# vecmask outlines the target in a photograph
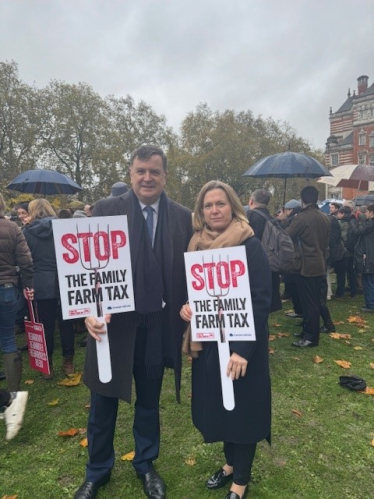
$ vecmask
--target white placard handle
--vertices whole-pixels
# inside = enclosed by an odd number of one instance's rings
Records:
[[[228,342],[217,341],[220,365],[221,380],[222,390],[223,404],[226,410],[230,411],[234,409],[235,403],[233,381],[230,376],[226,376],[227,368],[230,357],[230,350]]]
[[[97,321],[104,324],[105,330],[105,334],[100,335],[101,341],[96,341],[97,358],[98,364],[98,368],[99,378],[102,383],[107,383],[111,381],[112,377],[111,361],[110,352],[109,338],[108,336],[107,325],[105,321],[105,317],[97,317]]]

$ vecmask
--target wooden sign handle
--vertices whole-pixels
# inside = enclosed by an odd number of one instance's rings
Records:
[[[233,381],[230,376],[226,376],[227,368],[230,357],[230,350],[228,342],[223,342],[217,341],[220,365],[221,381],[222,390],[223,402],[225,409],[230,411],[234,409],[235,403]]]
[[[98,364],[98,368],[99,378],[102,383],[107,383],[111,381],[112,377],[111,361],[110,352],[109,338],[108,336],[107,325],[105,321],[105,317],[98,317],[97,320],[105,325],[105,333],[101,337],[101,341],[96,341],[97,358]]]

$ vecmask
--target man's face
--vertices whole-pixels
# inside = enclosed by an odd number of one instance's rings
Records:
[[[338,208],[335,205],[331,204],[329,205],[330,213],[331,214],[335,214],[338,212]]]
[[[158,200],[163,191],[166,184],[167,172],[164,170],[161,156],[154,154],[148,159],[144,161],[137,158],[134,159],[133,163],[130,167],[130,175],[132,187],[136,195],[141,202],[146,205],[152,205]]]
[[[366,210],[365,214],[367,219],[371,219],[374,218],[374,212],[367,210]]]

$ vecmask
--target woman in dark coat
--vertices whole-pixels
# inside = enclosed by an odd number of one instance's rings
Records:
[[[35,299],[37,303],[37,309],[40,322],[43,323],[50,367],[50,375],[43,374],[44,379],[52,379],[54,374],[52,357],[54,349],[54,342],[55,322],[58,318],[63,358],[63,369],[66,375],[72,374],[74,370],[73,360],[74,354],[74,332],[71,321],[63,321],[59,296],[57,267],[52,225],[52,220],[57,218],[52,206],[46,199],[37,199],[30,202],[29,207],[30,223],[26,225],[23,231],[25,238],[30,249],[34,264]]]
[[[227,368],[227,375],[234,379],[235,408],[230,412],[223,407],[217,342],[205,342],[200,345],[201,349],[192,364],[192,416],[194,424],[203,435],[205,442],[223,441],[226,463],[207,480],[206,485],[208,489],[219,489],[232,480],[231,488],[225,499],[240,499],[246,496],[257,442],[270,438],[271,412],[271,395],[268,359],[268,340],[267,321],[270,310],[271,294],[271,272],[268,260],[259,240],[254,235],[253,231],[249,225],[239,199],[231,187],[219,181],[211,181],[204,186],[198,196],[194,216],[194,225],[195,233],[189,245],[189,251],[244,245],[246,250],[256,335],[256,341],[229,342],[231,355]],[[188,322],[192,319],[191,307],[187,304],[181,308],[181,317]],[[192,349],[196,351],[196,345],[192,345]]]

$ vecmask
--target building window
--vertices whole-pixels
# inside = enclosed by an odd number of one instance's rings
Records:
[[[374,138],[373,134],[370,138],[370,147],[373,148],[374,146]]]
[[[360,120],[364,120],[364,109],[360,109],[359,112],[359,118]]]
[[[330,166],[334,166],[335,167],[339,165],[339,157],[338,153],[333,153],[335,154],[331,154],[330,159]]]
[[[362,165],[366,165],[366,153],[359,153],[359,164]]]
[[[370,165],[373,166],[374,166],[374,155],[370,155]]]
[[[362,146],[366,145],[366,134],[364,133],[360,133],[359,136],[359,146]]]

